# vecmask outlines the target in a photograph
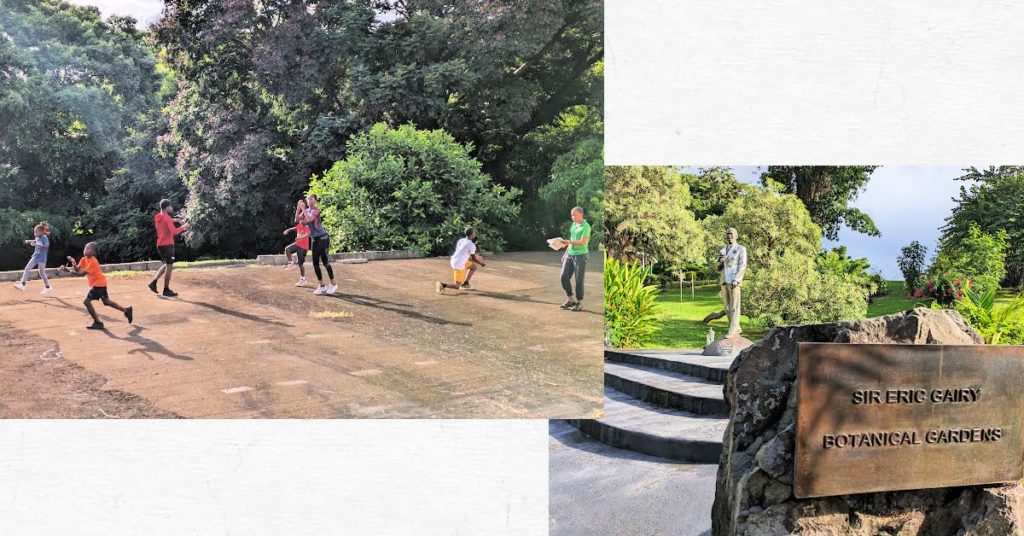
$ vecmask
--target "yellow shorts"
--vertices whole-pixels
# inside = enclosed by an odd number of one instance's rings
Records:
[[[469,270],[473,269],[477,266],[472,260],[468,260],[462,269],[457,269],[453,270],[454,274],[454,281],[458,283],[464,282]]]

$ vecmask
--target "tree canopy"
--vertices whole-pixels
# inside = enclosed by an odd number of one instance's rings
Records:
[[[763,185],[777,185],[782,193],[796,195],[806,206],[814,222],[820,226],[825,237],[831,240],[837,240],[839,231],[844,225],[854,231],[871,236],[879,236],[880,233],[870,216],[856,208],[850,206],[864,189],[877,166],[769,166],[762,174],[761,180]]]

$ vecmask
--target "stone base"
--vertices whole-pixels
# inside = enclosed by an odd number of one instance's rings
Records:
[[[705,356],[736,356],[743,350],[753,345],[753,342],[738,334],[735,334],[715,341],[707,346],[701,354]]]

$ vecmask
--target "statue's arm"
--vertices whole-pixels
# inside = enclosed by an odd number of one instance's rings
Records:
[[[745,247],[740,249],[738,256],[737,271],[736,281],[742,282],[745,274],[745,270],[747,266],[747,255]]]

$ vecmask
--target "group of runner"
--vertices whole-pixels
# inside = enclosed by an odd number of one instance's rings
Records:
[[[306,283],[305,260],[307,252],[311,252],[318,287],[314,291],[314,295],[334,295],[338,289],[329,257],[329,234],[325,231],[318,206],[319,200],[314,193],[297,202],[293,218],[294,226],[284,230],[284,235],[295,233],[296,239],[284,249],[287,260],[286,271],[298,267],[300,276],[295,286],[303,287]],[[562,258],[561,282],[568,299],[559,307],[577,312],[582,309],[590,227],[584,218],[583,209],[577,206],[570,212],[573,221],[568,238],[557,239],[567,248]],[[175,237],[190,229],[190,225],[172,217],[173,207],[170,200],[164,199],[159,202],[159,210],[154,217],[157,251],[162,263],[147,286],[155,294],[168,298],[179,296],[170,287],[175,259]],[[123,307],[109,298],[106,278],[97,258],[98,248],[95,242],[88,242],[83,249],[83,256],[76,262],[73,257],[67,257],[68,263],[59,269],[75,276],[85,276],[90,289],[83,304],[94,321],[87,329],[106,329],[91,302],[99,300],[106,306],[122,312],[130,325],[133,321],[133,307]],[[456,244],[449,262],[454,272],[454,283],[435,282],[435,290],[442,295],[447,290],[472,290],[470,280],[479,267],[487,266],[482,256],[477,250],[475,229],[468,228]],[[45,271],[50,243],[50,228],[46,222],[41,222],[33,228],[34,239],[25,240],[26,245],[33,247],[33,252],[20,280],[15,286],[20,291],[26,290],[30,273],[37,269],[44,286],[41,294],[48,295],[53,290]],[[158,293],[158,283],[163,277],[163,291]],[[327,275],[327,281],[323,276],[323,270]]]

